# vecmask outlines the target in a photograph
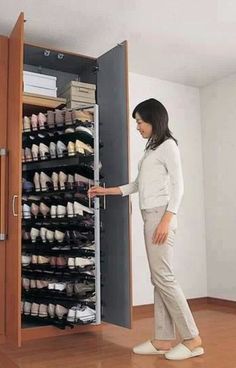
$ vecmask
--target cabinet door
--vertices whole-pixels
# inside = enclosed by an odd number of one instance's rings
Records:
[[[6,251],[6,305],[6,335],[9,342],[20,345],[21,327],[20,298],[21,300],[21,160],[22,108],[23,86],[23,35],[24,17],[22,12],[9,38],[9,64],[8,87],[8,116],[7,139],[7,145],[9,153],[9,172],[8,185],[9,194],[8,201],[9,205],[8,216],[8,237]]]
[[[1,87],[0,92],[0,107],[1,111],[0,130],[1,131],[0,138],[0,147],[1,151],[0,156],[0,342],[4,339],[5,333],[5,253],[6,243],[5,239],[7,230],[6,225],[7,221],[6,220],[7,213],[6,212],[6,179],[7,175],[6,158],[6,149],[7,145],[6,140],[7,116],[7,90],[8,68],[8,38],[6,37],[0,36],[0,83]]]
[[[104,174],[106,186],[109,187],[124,184],[129,182],[129,160],[128,97],[128,77],[127,54],[127,43],[124,42],[98,58],[97,89],[97,101],[99,105],[100,137],[104,145],[100,153],[101,161],[103,166],[102,173]],[[101,234],[101,241],[102,261],[101,265],[102,279],[102,319],[107,322],[126,327],[131,327],[132,316],[131,265],[130,209],[129,197],[114,196],[107,198],[105,210],[101,210],[101,219],[105,230]]]

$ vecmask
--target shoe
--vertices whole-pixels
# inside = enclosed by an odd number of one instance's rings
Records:
[[[50,263],[50,257],[40,256],[38,256],[38,264],[41,265],[45,265]]]
[[[46,116],[42,113],[40,112],[38,115],[38,119],[39,129],[41,130],[45,129],[45,124],[47,120]]]
[[[26,193],[33,191],[34,187],[33,183],[24,179],[23,180],[22,187],[23,191],[28,192]]]
[[[94,185],[94,181],[93,180],[83,176],[79,174],[75,174],[74,176],[74,180],[76,183],[80,183],[80,182],[88,184],[90,183],[91,186]]]
[[[80,299],[84,302],[91,303],[96,303],[96,295],[92,295],[94,296],[89,296],[91,297]]]
[[[91,244],[86,244],[80,248],[82,250],[95,251],[95,243],[89,243]]]
[[[33,180],[34,181],[35,191],[38,192],[41,190],[40,187],[40,176],[38,172],[35,172]]]
[[[63,142],[59,141],[58,140],[56,147],[57,153],[57,157],[59,158],[64,157],[66,152],[67,152],[67,148],[65,144]]]
[[[55,305],[50,303],[48,306],[48,313],[50,317],[50,318],[54,318],[55,316]]]
[[[95,320],[96,318],[96,311],[93,309],[88,307],[88,306],[84,306],[82,307],[77,309],[76,312],[76,322],[80,321],[87,322],[91,321],[91,322]]]
[[[67,216],[71,218],[72,217],[74,217],[74,210],[73,203],[69,202],[67,204]]]
[[[94,152],[93,148],[90,145],[86,144],[83,142],[79,140],[76,140],[75,144],[75,148],[76,152],[80,153],[84,155],[89,154],[93,154]]]
[[[56,126],[58,126],[59,127],[64,125],[64,112],[61,110],[56,109],[55,112],[55,118]]]
[[[48,183],[50,184],[52,183],[52,179],[47,175],[43,172],[41,172],[40,175],[40,180],[41,190],[43,191],[47,191],[49,188]]]
[[[39,152],[40,158],[41,160],[45,160],[49,158],[49,147],[44,144],[45,143],[40,143],[39,146]]]
[[[29,255],[22,255],[21,258],[21,262],[23,267],[26,267],[30,265],[32,260],[32,257]]]
[[[75,266],[78,267],[83,268],[87,266],[94,266],[95,264],[95,259],[92,257],[86,257],[88,258],[82,257],[76,257],[75,260]]]
[[[32,153],[30,148],[28,147],[26,147],[24,151],[25,151],[25,162],[31,162],[32,160]]]
[[[78,202],[75,201],[74,204],[74,214],[77,215],[83,216],[84,214],[84,212],[91,214],[94,214],[94,210],[87,207],[83,205]]]
[[[77,120],[82,122],[86,122],[90,123],[93,122],[93,115],[90,111],[84,110],[73,110],[72,112],[72,116],[73,120]]]
[[[58,304],[57,304],[55,308],[55,314],[57,315],[58,319],[63,319],[64,315],[66,315],[68,313],[68,309]]]
[[[36,280],[36,288],[39,289],[47,288],[48,286],[48,281],[46,280]]]
[[[70,174],[68,174],[68,178],[67,181],[66,186],[68,190],[72,190],[74,187],[74,176]]]
[[[51,218],[56,218],[57,216],[57,206],[56,205],[52,205],[50,208],[50,214]]]
[[[41,213],[42,214],[45,219],[50,211],[50,208],[45,204],[46,203],[40,202],[39,208]]]
[[[74,133],[75,131],[75,129],[73,128],[67,128],[64,130],[66,131],[64,132],[69,134],[70,133]]]
[[[24,303],[24,314],[26,315],[30,315],[31,307],[31,303],[26,301]]]
[[[36,280],[32,279],[30,281],[30,289],[35,289],[36,287]]]
[[[33,114],[32,113],[31,120],[31,126],[33,131],[37,131],[38,129],[38,119],[37,115]]]
[[[52,111],[48,110],[47,113],[47,124],[49,128],[54,128],[55,126],[55,116],[54,111]]]
[[[30,288],[30,280],[26,278],[22,278],[22,286],[27,292]]]
[[[31,308],[31,314],[30,312],[31,316],[38,316],[39,310],[39,304],[37,303],[32,303]]]
[[[64,116],[65,120],[65,125],[72,125],[72,112],[68,110],[65,110],[65,118]]]
[[[55,268],[57,264],[57,257],[53,256],[51,257],[50,258],[50,266],[53,268]],[[53,290],[55,287],[55,283],[53,283],[54,287],[53,285]],[[52,289],[52,284],[50,288]]]
[[[46,235],[47,229],[45,227],[41,227],[40,230],[39,234],[41,238],[43,243],[47,242],[46,241]]]
[[[61,190],[65,190],[65,184],[67,180],[67,176],[64,172],[60,171],[59,174],[59,180],[60,188]]]
[[[68,260],[68,268],[70,269],[74,269],[75,267],[75,258],[71,257],[69,257]]]
[[[197,347],[192,350],[191,351],[188,347],[181,343],[180,343],[171,349],[166,353],[165,354],[165,358],[169,360],[182,360],[199,356],[204,354],[204,350],[203,347]]]
[[[72,297],[74,292],[74,285],[71,283],[67,283],[66,286],[66,293],[68,297]]]
[[[145,355],[161,355],[165,354],[168,350],[160,350],[155,348],[153,344],[152,344],[150,340],[147,341],[138,345],[133,348],[133,352],[136,354]]]
[[[55,239],[59,242],[63,242],[65,235],[66,234],[58,230],[55,230]]]
[[[23,131],[25,132],[29,132],[31,131],[31,127],[30,118],[26,116],[24,116],[23,121]]]
[[[33,243],[37,241],[36,240],[39,235],[39,230],[35,228],[31,228],[30,234],[31,240]]]
[[[56,144],[54,142],[50,142],[49,149],[51,159],[55,159],[56,157]]]
[[[77,131],[85,133],[90,137],[93,138],[94,136],[94,130],[91,126],[91,128],[82,126],[77,126],[75,129],[75,131]]]
[[[58,175],[56,172],[53,172],[51,177],[53,185],[54,192],[55,191],[59,190],[58,189],[59,176]]]
[[[48,316],[48,306],[45,304],[40,304],[39,309],[39,314],[38,312],[39,317],[43,318],[47,318]]]
[[[71,141],[70,140],[67,146],[68,154],[68,156],[75,156],[75,144]]]
[[[76,310],[77,308],[75,307],[73,307],[69,309],[67,317],[67,321],[73,323],[77,322],[76,321]]]
[[[64,291],[66,288],[66,283],[55,283],[55,290],[60,291]]]
[[[31,210],[29,205],[25,204],[24,203],[22,207],[23,217],[25,219],[30,219],[31,217]]]
[[[39,146],[35,144],[33,144],[31,149],[33,160],[34,161],[38,161],[39,157]]]
[[[33,217],[37,218],[39,211],[39,207],[36,203],[32,203],[31,206],[31,213],[35,216]]]
[[[54,290],[55,288],[55,282],[49,282],[48,287],[49,290]],[[56,257],[51,257],[51,259],[54,258],[55,258],[55,266],[56,264]],[[50,266],[52,261],[53,264],[53,262],[54,261],[50,260]]]
[[[76,282],[74,286],[74,291],[76,295],[80,295],[82,296],[95,291],[95,284],[93,283],[84,283]]]
[[[38,256],[36,255],[32,255],[31,263],[34,265],[38,264]]]
[[[54,232],[50,230],[47,229],[46,234],[46,238],[49,242],[53,242],[54,240]]]
[[[62,205],[57,205],[57,217],[60,218],[64,218],[66,214],[66,207]]]

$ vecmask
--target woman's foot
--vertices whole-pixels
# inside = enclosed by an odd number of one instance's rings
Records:
[[[193,349],[197,347],[202,346],[202,341],[200,336],[196,336],[195,338],[186,340],[183,340],[182,343],[183,344],[192,351]]]
[[[151,342],[156,349],[159,350],[170,350],[172,346],[171,341],[167,340],[164,340],[155,339],[151,340]]]

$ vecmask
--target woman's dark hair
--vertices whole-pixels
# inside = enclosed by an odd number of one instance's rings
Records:
[[[135,108],[131,116],[135,119],[135,114],[138,113],[143,121],[152,125],[152,136],[148,140],[145,149],[150,149],[154,150],[162,143],[167,139],[171,138],[175,141],[178,146],[178,141],[173,137],[171,131],[169,130],[168,123],[169,118],[168,117],[168,113],[165,107],[157,100],[153,98],[144,101],[138,104]]]

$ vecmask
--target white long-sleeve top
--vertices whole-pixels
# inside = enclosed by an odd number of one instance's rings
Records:
[[[181,161],[179,149],[175,141],[171,137],[162,143],[154,150],[146,150],[138,165],[138,174],[134,182],[125,185],[119,186],[123,196],[129,195],[136,192],[139,192],[139,201],[140,209],[148,209],[168,204],[168,205],[166,210],[177,214],[184,191],[184,185]]]

